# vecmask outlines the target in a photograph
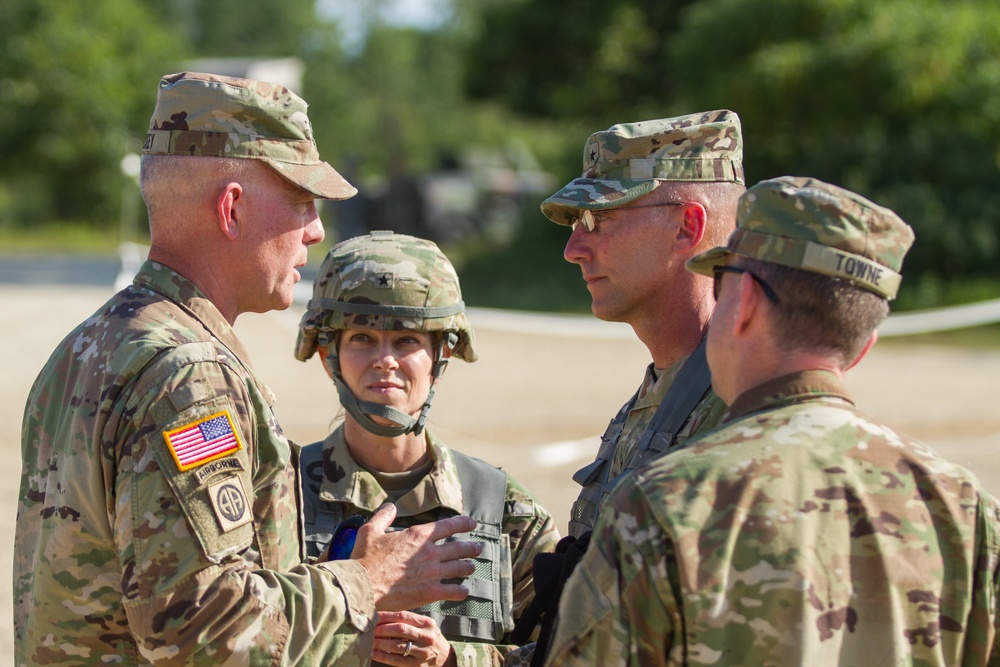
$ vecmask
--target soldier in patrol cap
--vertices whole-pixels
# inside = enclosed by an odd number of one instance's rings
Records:
[[[699,252],[723,243],[734,226],[737,199],[745,190],[741,125],[736,112],[716,110],[656,120],[619,124],[590,136],[583,150],[583,173],[543,202],[540,209],[552,221],[572,228],[564,252],[565,260],[579,265],[592,299],[592,311],[599,319],[629,323],[652,357],[636,393],[619,409],[604,433],[594,461],[575,473],[573,479],[583,487],[570,512],[569,535],[558,550],[569,555],[559,571],[569,572],[574,554],[583,546],[593,528],[605,498],[622,475],[667,452],[683,446],[687,439],[716,425],[726,408],[711,390],[703,344],[714,305],[711,279],[686,272],[684,263]],[[548,607],[537,611],[551,622],[561,583],[553,582]],[[526,646],[508,663],[525,664],[532,660],[534,646]],[[547,634],[543,624],[542,651]]]
[[[593,529],[602,501],[620,475],[665,451],[681,446],[688,437],[715,425],[725,408],[709,390],[707,369],[698,380],[685,373],[677,385],[675,381],[690,358],[689,371],[704,359],[698,348],[704,338],[713,306],[710,279],[684,271],[684,263],[700,251],[721,244],[734,227],[736,200],[745,191],[742,158],[743,144],[739,117],[729,110],[719,110],[657,120],[620,124],[591,136],[584,149],[582,175],[543,202],[541,211],[554,222],[572,227],[564,253],[566,260],[579,265],[591,296],[593,313],[603,320],[628,322],[653,357],[637,392],[622,408],[606,429],[596,460],[573,476],[583,488],[571,511],[569,534],[578,537]],[[694,400],[680,423],[667,429],[653,425],[654,415],[673,385],[671,402]]]
[[[387,534],[395,509],[385,507],[359,532],[355,560],[304,565],[294,453],[272,413],[273,396],[255,372],[232,326],[239,314],[288,308],[309,246],[324,238],[314,200],[350,198],[356,190],[318,156],[304,102],[282,86],[242,79],[187,72],[163,77],[143,152],[140,182],[152,232],[149,258],[133,281],[64,339],[38,376],[27,402],[22,429],[22,472],[15,536],[14,571],[15,662],[19,665],[206,665],[367,664],[372,652],[376,610],[400,610],[442,599],[464,600],[466,588],[442,580],[469,575],[481,546],[469,541],[435,542],[475,527],[468,516]]]
[[[373,656],[378,663],[433,665],[494,665],[502,662],[513,624],[533,597],[532,563],[536,554],[553,549],[559,538],[551,516],[525,488],[500,469],[448,448],[426,428],[427,414],[449,358],[476,361],[473,331],[466,316],[457,274],[446,256],[430,241],[382,230],[342,242],[330,250],[314,281],[313,294],[300,327],[295,357],[305,362],[316,354],[336,386],[346,416],[327,439],[302,448],[301,462],[307,547],[311,556],[318,556],[354,515],[366,519],[387,500],[397,506],[397,528],[465,513],[476,519],[477,527],[470,538],[483,544],[474,579],[465,580],[471,595],[464,603],[426,606],[410,612],[380,613]]]
[[[692,258],[689,269],[714,278],[718,302],[709,331],[708,359],[716,392],[730,405],[723,425],[677,452],[669,454],[625,479],[609,498],[583,560],[570,579],[560,605],[558,627],[547,665],[635,665],[709,663],[715,665],[996,665],[1000,568],[1000,507],[972,473],[856,408],[844,385],[844,374],[871,346],[899,286],[902,260],[913,240],[912,230],[893,212],[842,188],[809,178],[782,177],[755,184],[741,200],[737,228],[726,245]]]

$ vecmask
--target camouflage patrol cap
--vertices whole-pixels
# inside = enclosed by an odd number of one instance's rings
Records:
[[[730,256],[737,255],[818,273],[841,279],[890,300],[896,297],[901,279],[900,272],[904,256],[914,241],[914,231],[894,212],[848,190],[811,178],[783,176],[758,183],[741,196],[737,214],[737,227],[725,246],[706,251],[688,261],[687,268],[696,273],[711,276],[713,267],[724,264]]]
[[[177,155],[255,159],[266,163],[285,179],[320,198],[340,200],[353,196],[358,191],[330,165],[320,159],[307,113],[307,103],[283,86],[233,77],[190,72],[166,75],[160,80],[157,101],[143,148],[143,154]]]
[[[434,242],[388,231],[374,231],[367,235],[346,240],[333,247],[326,256],[314,281],[312,298],[300,324],[295,356],[304,362],[315,353],[319,331],[335,331],[351,328],[399,331],[452,332],[458,336],[453,355],[469,362],[475,361],[474,336],[466,316],[457,274],[451,263]]]
[[[706,182],[723,181],[745,183],[742,161],[743,143],[738,114],[728,110],[716,110],[671,118],[615,125],[607,130],[591,135],[584,149],[582,175],[545,200],[540,207],[544,215],[557,224],[572,225],[580,209],[602,210],[624,205],[651,192],[665,181]]]

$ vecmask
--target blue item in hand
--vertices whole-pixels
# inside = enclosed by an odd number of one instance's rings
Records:
[[[330,547],[329,560],[343,560],[350,559],[356,540],[358,529],[367,521],[362,515],[353,515],[339,524],[336,529],[330,543]]]

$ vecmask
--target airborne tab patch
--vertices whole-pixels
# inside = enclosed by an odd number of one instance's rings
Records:
[[[193,473],[202,484],[211,477],[217,474],[225,472],[229,473],[243,471],[244,467],[239,458],[231,457],[222,458],[200,467]]]
[[[243,447],[228,411],[225,410],[163,433],[167,445],[180,471],[185,471],[215,460],[242,449]]]

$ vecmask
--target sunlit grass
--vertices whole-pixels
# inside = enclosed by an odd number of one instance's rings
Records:
[[[109,229],[90,224],[77,222],[73,223],[52,223],[27,229],[16,229],[0,226],[0,253],[9,254],[43,254],[48,253],[110,256],[117,253],[118,246],[122,239],[116,228]]]

